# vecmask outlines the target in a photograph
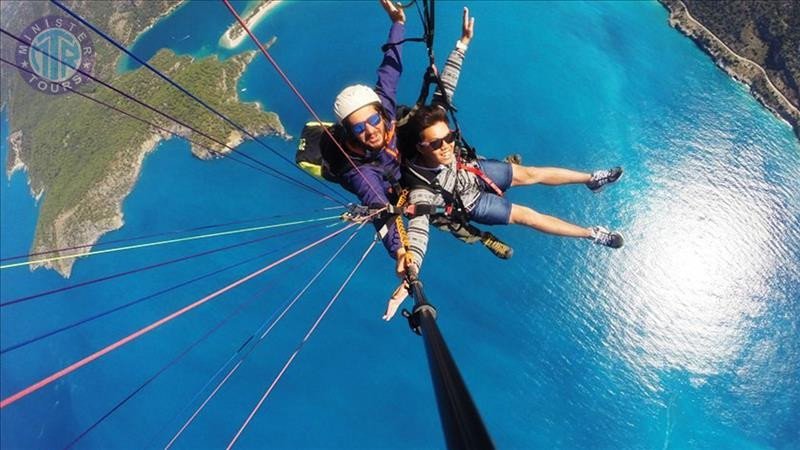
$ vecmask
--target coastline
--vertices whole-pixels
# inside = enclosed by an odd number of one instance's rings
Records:
[[[34,252],[44,251],[51,248],[64,248],[77,246],[94,245],[104,234],[121,228],[124,224],[122,205],[137,183],[146,157],[157,148],[161,141],[171,139],[173,135],[163,131],[153,131],[144,137],[138,147],[134,144],[130,149],[120,153],[121,158],[115,161],[103,178],[97,181],[80,203],[59,212],[49,226],[43,229],[41,238],[35,240]],[[254,110],[261,114],[267,114],[269,119],[248,130],[255,136],[274,135],[286,138],[285,130],[276,114],[263,111],[259,102],[241,103],[236,86],[224,86],[222,91],[230,91],[230,102],[254,106]],[[228,70],[228,75],[234,82],[238,80],[257,54],[254,50],[227,61],[232,65]],[[31,265],[31,270],[41,267],[53,269],[67,279],[78,257]],[[237,146],[247,138],[237,130],[231,130],[226,139],[232,148]],[[214,156],[204,149],[192,144],[190,149],[194,155],[201,159],[210,159]],[[172,132],[186,137],[190,132],[176,124],[166,127]],[[92,249],[90,247],[59,253],[59,255],[79,255]],[[199,63],[193,58],[188,58],[190,63]],[[218,61],[217,57],[209,57],[214,61]]]
[[[235,88],[233,97],[232,98],[233,102],[248,105],[252,104],[260,111],[273,116],[275,120],[269,124],[265,123],[263,127],[251,131],[253,135],[257,138],[264,136],[275,136],[288,141],[292,139],[292,136],[287,134],[284,127],[276,113],[263,110],[263,106],[259,101],[247,102],[242,101],[240,97],[238,88]],[[192,143],[190,151],[196,157],[202,160],[210,160],[215,158],[222,157],[234,152],[236,147],[243,143],[248,137],[243,133],[236,129],[232,129],[225,141],[226,147],[218,148],[213,148],[219,156],[216,156],[206,148],[200,147]],[[254,50],[246,53],[246,56],[242,60],[239,76],[243,73],[258,53]],[[265,44],[265,48],[269,49],[276,39],[274,36],[269,42]]]
[[[235,20],[222,36],[219,41],[219,45],[227,49],[232,49],[239,46],[248,36],[244,31],[238,21]],[[267,14],[281,3],[281,0],[263,0],[244,20],[247,27],[251,29],[259,23]]]
[[[23,141],[22,130],[16,130],[10,134],[8,138],[9,146],[9,155],[7,159],[7,166],[6,173],[7,181],[11,179],[16,171],[28,172],[28,168],[20,156]],[[43,187],[37,192],[33,186],[30,177],[27,177],[27,184],[31,195],[37,204],[40,200],[44,192]],[[13,155],[13,162],[12,159],[12,153]]]
[[[42,221],[40,212],[31,252],[36,253],[55,248],[67,248],[80,246],[84,248],[59,252],[58,256],[76,256],[69,258],[36,264],[29,267],[31,271],[41,267],[52,269],[65,278],[69,278],[73,267],[80,255],[90,250],[104,234],[119,229],[124,225],[122,205],[134,188],[141,173],[146,156],[157,149],[159,142],[172,138],[172,133],[152,130],[137,131],[131,140],[116,151],[117,155],[100,176],[94,179],[83,196],[79,201],[66,202],[62,208],[53,207],[49,220]],[[216,55],[199,60],[185,56],[178,56],[168,51],[159,52],[152,60],[183,70],[190,65],[203,64],[212,74],[216,70],[218,82],[210,95],[227,97],[226,105],[231,105],[229,114],[234,112],[248,119],[241,125],[255,136],[272,135],[288,138],[277,114],[263,110],[259,102],[241,102],[236,85],[248,66],[258,53],[252,50],[222,61]],[[9,136],[10,145],[6,168],[8,174],[21,170],[28,172],[28,183],[32,195],[39,201],[44,191],[54,187],[32,182],[35,178],[25,160],[23,136],[27,137],[27,128],[20,128]],[[231,147],[235,147],[248,138],[241,133],[224,127],[216,129],[222,142],[228,141]],[[161,124],[180,136],[188,137],[194,134],[177,124]],[[214,157],[211,153],[192,144],[191,153],[202,159],[210,159]],[[63,202],[63,198],[50,197],[51,203],[54,198]]]
[[[19,156],[22,143],[22,130],[17,130],[8,135],[9,149],[10,153],[13,154],[13,161],[9,154],[7,161],[7,165],[6,176],[9,180],[17,170],[26,172],[27,168]]]
[[[153,134],[143,142],[135,153],[120,161],[92,191],[87,201],[59,214],[52,225],[50,238],[40,241],[41,245],[33,248],[32,252],[46,251],[50,248],[62,248],[80,246],[90,243],[94,245],[104,234],[121,228],[124,224],[122,205],[123,201],[133,189],[140,175],[146,156],[155,150],[161,141],[173,137],[169,134],[160,131]],[[70,277],[72,268],[78,257],[31,265],[31,271],[41,267],[55,270],[66,279]],[[81,209],[88,205],[102,205],[102,219],[89,224],[84,221],[70,219],[76,214],[81,214]],[[59,252],[57,256],[78,255],[91,251],[92,247]],[[177,132],[178,127],[172,127],[170,131]]]
[[[669,11],[669,24],[694,41],[697,46],[711,57],[715,64],[736,80],[748,86],[750,93],[767,109],[790,126],[793,130],[796,137],[800,140],[800,109],[785,97],[783,93],[773,84],[764,68],[757,63],[736,53],[724,42],[707,28],[698,20],[693,17],[684,3],[680,0],[658,0]]]
[[[153,19],[151,23],[138,33],[130,42],[126,43],[126,47],[130,49],[134,48],[137,40],[155,26],[162,20],[166,19],[180,8],[189,3],[188,0],[180,0],[179,2],[172,6],[161,14]],[[128,59],[125,54],[120,53],[113,64],[115,75],[121,75],[127,72],[129,70],[123,67],[123,62]]]
[[[182,0],[177,3],[152,20],[152,22],[139,32],[137,35],[131,42],[127,43],[127,47],[132,48],[136,42],[137,39],[151,29],[160,21],[168,17],[180,8],[188,3],[188,0]]]

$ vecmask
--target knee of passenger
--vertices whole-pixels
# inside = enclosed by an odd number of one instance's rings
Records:
[[[517,182],[523,184],[533,184],[539,182],[539,172],[538,168],[534,167],[524,166],[518,166],[517,172],[518,176]]]
[[[542,181],[541,173],[540,169],[537,167],[527,167],[528,171],[527,171],[530,183],[538,183]]]
[[[539,213],[529,207],[513,204],[512,206],[511,219],[510,217],[512,223],[526,223],[537,217]]]

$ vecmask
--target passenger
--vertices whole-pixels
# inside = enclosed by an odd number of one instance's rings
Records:
[[[448,57],[440,76],[441,85],[437,85],[431,104],[446,109],[451,106],[453,97],[468,46],[474,36],[474,18],[470,18],[468,8],[464,7],[463,11],[462,34]],[[437,216],[430,223],[443,231],[448,231],[455,237],[463,242],[471,244],[480,242],[496,256],[503,259],[510,259],[513,254],[513,249],[501,241],[490,232],[483,231],[467,221],[449,217]],[[416,157],[417,152],[416,147],[418,140],[418,131],[414,129],[413,123],[405,123],[398,128],[398,145],[402,156],[401,163],[406,159]],[[409,122],[421,104],[410,111],[401,122]],[[519,164],[520,155],[506,157],[508,161],[514,157]]]
[[[422,107],[413,118],[413,125],[418,132],[417,157],[404,162],[402,183],[409,191],[409,202],[414,208],[408,227],[410,261],[408,269],[413,273],[419,272],[427,247],[430,217],[449,211],[451,215],[461,215],[470,221],[490,225],[520,224],[553,235],[590,239],[597,244],[617,249],[623,246],[622,234],[599,226],[583,227],[569,223],[558,218],[540,213],[528,207],[512,203],[502,195],[509,187],[536,184],[551,185],[584,184],[594,193],[607,184],[615,182],[623,174],[620,167],[587,173],[552,167],[528,167],[499,161],[480,159],[471,162],[461,161],[458,155],[462,154],[457,137],[450,127],[445,111],[437,106]],[[396,290],[388,304],[383,320],[390,320],[405,297]]]

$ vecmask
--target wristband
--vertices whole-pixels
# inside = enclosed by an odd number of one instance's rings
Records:
[[[461,40],[457,40],[455,45],[456,49],[463,51],[461,52],[466,52],[468,48],[468,45],[462,43]]]

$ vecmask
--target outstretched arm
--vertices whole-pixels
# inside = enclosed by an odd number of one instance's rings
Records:
[[[396,45],[389,45],[384,53],[382,61],[377,71],[378,78],[375,90],[381,100],[381,102],[390,120],[394,120],[397,104],[396,99],[397,91],[397,87],[402,70],[401,49],[401,44]],[[403,40],[405,31],[404,25],[405,21],[405,14],[401,8],[389,0],[381,0],[381,4],[384,8],[392,21],[388,41],[390,43],[395,43]]]
[[[459,79],[461,69],[465,55],[474,33],[474,17],[470,19],[468,7],[463,9],[462,30],[462,36],[456,43],[455,47],[448,57],[446,61],[440,77],[447,97],[443,97],[440,86],[439,85],[434,93],[432,103],[440,105],[446,104],[445,99],[447,99],[447,103],[451,102]]]
[[[409,220],[408,229],[409,249],[410,261],[405,269],[407,273],[411,273],[415,276],[419,273],[422,262],[426,252],[429,236],[430,218],[426,215],[421,215],[413,218]],[[386,311],[382,319],[387,321],[391,319],[399,307],[408,295],[407,287],[404,280],[397,288],[388,302]]]
[[[404,267],[404,272],[409,270],[417,275],[427,249],[430,220],[428,215],[420,215],[410,219],[408,225],[408,235],[410,260],[408,267]],[[399,307],[408,296],[407,286],[404,280],[396,289],[389,300],[387,304],[386,310],[383,316],[383,320],[388,321],[394,316]],[[435,204],[435,195],[423,189],[412,190],[409,194],[409,203],[414,204]]]

